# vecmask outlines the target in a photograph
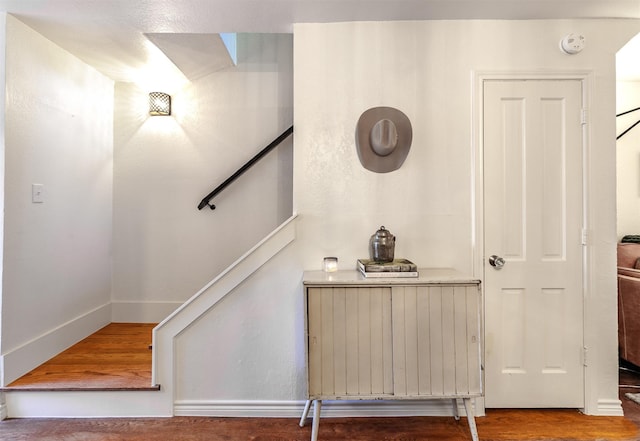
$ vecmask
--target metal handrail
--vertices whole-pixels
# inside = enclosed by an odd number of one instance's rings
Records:
[[[211,199],[221,192],[268,153],[276,147],[293,133],[293,126],[292,126],[284,132],[252,158],[228,178],[223,182],[204,198],[202,200],[198,205],[198,210],[202,210],[205,206],[209,206],[213,210],[217,209],[215,205],[208,203]]]
[[[632,125],[615,138],[617,139],[616,140],[620,139],[623,136],[637,125],[640,124],[640,120],[638,120]],[[640,107],[639,107],[621,113],[616,115],[616,117],[622,116],[638,110],[640,110]]]

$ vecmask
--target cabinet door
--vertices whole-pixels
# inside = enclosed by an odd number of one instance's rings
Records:
[[[409,286],[407,287],[394,287],[392,295],[394,392],[396,396],[462,396],[477,395],[481,394],[480,362],[479,290],[476,286]]]
[[[391,289],[383,287],[325,287],[317,288],[311,287],[307,289],[308,315],[308,344],[309,394],[311,398],[321,398],[362,397],[388,395],[393,393],[391,317]]]

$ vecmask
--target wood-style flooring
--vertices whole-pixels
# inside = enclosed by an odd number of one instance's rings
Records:
[[[118,440],[141,441],[301,441],[310,439],[310,424],[300,429],[297,418],[236,418],[174,417],[167,418],[93,419],[52,419],[6,420],[0,423],[0,439],[7,441],[27,440],[112,441]],[[638,439],[638,428],[632,423],[623,417],[589,417],[574,411],[522,410],[493,410],[488,412],[486,417],[477,418],[480,441],[629,441]],[[465,441],[471,439],[465,417],[458,421],[448,417],[396,417],[392,418],[326,418],[320,422],[319,441]]]
[[[38,390],[151,390],[158,388],[151,385],[151,374],[152,352],[150,348],[152,330],[155,324],[121,323],[111,323],[10,384],[7,389]]]
[[[298,427],[298,418],[238,418],[175,417],[167,418],[13,419],[0,422],[0,441],[32,440],[55,441],[113,441],[118,440],[143,441],[260,441],[301,441],[310,439],[311,421],[303,428]],[[7,390],[14,388],[49,389],[90,388],[125,389],[136,387],[149,388],[151,379],[150,336],[153,325],[140,325],[112,324],[13,383]],[[640,392],[637,388],[619,388],[626,417],[602,417],[586,416],[574,410],[507,410],[489,409],[486,416],[475,419],[481,441],[622,441],[640,440],[640,406],[624,397],[625,392]],[[371,441],[375,440],[402,441],[462,441],[471,439],[465,417],[456,422],[452,417],[395,417],[391,418],[324,418],[320,424],[319,441]],[[621,384],[640,385],[640,374],[621,370]],[[82,351],[96,351],[98,346],[105,349],[103,353]]]
[[[295,441],[310,440],[311,423],[300,429],[297,418],[227,418],[195,417],[174,417],[170,418],[43,419],[11,419],[0,422],[0,438],[4,441],[30,440],[109,441],[119,440],[142,441],[258,441]],[[638,440],[638,427],[628,419],[621,417],[602,417],[586,416],[572,410],[488,410],[487,416],[476,419],[480,441],[627,441]],[[394,417],[390,418],[326,418],[321,421],[319,431],[319,441],[372,441],[376,440],[399,441],[465,441],[471,439],[465,417],[457,421],[450,417]]]

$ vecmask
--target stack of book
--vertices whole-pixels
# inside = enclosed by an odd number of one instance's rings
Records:
[[[382,263],[376,262],[370,259],[358,259],[357,264],[357,268],[364,277],[369,278],[414,277],[418,277],[417,266],[412,262],[406,259],[396,259],[391,262]]]

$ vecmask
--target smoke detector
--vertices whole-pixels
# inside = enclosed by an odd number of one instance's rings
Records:
[[[585,37],[582,35],[573,34],[573,33],[564,37],[560,42],[560,48],[564,53],[569,54],[576,54],[580,52],[584,49],[585,43]]]

